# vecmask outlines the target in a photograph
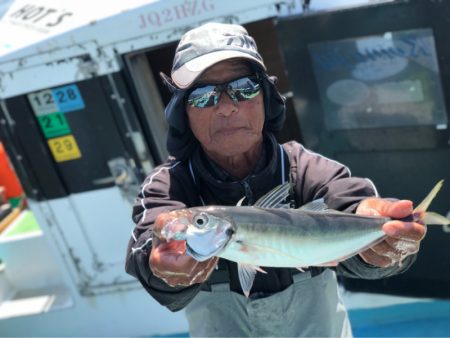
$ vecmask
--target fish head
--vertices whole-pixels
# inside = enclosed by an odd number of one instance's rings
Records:
[[[233,223],[225,217],[212,213],[213,209],[211,207],[211,211],[201,209],[193,212],[192,222],[186,232],[187,253],[197,260],[199,261],[203,261],[219,254],[225,247],[231,238],[233,233]]]
[[[219,254],[226,246],[232,237],[233,233],[233,223],[231,220],[217,212],[218,207],[200,207],[196,208],[185,209],[179,212],[179,217],[176,217],[170,222],[165,225],[161,232],[164,237],[168,240],[186,240],[186,253],[199,261],[204,261]]]

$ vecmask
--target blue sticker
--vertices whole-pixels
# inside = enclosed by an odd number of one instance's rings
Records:
[[[55,101],[58,107],[60,112],[68,112],[82,109],[86,108],[82,97],[77,85],[69,85],[52,89],[52,93]]]

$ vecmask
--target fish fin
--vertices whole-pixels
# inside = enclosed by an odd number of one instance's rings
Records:
[[[444,225],[450,225],[450,219],[437,213],[431,212],[426,212],[426,213],[423,220],[425,224]]]
[[[425,198],[414,210],[413,212],[415,213],[426,212],[426,211],[433,200],[441,188],[444,180],[442,180],[437,183]]]
[[[324,201],[323,197],[312,201],[304,205],[297,209],[298,210],[304,211],[321,212],[325,212],[328,210],[330,210]]]
[[[450,225],[450,219],[446,217],[433,212],[426,212],[429,206],[440,190],[442,188],[444,180],[440,180],[433,188],[428,194],[422,202],[414,209],[413,214],[419,215],[420,219],[419,220],[426,224],[446,225]]]
[[[245,196],[241,198],[236,205],[237,206],[242,206],[243,201],[246,199],[246,196]]]
[[[239,280],[244,294],[248,299],[256,274],[256,273],[260,268],[253,265],[247,264],[238,264],[238,272]]]
[[[276,208],[282,206],[284,202],[289,195],[291,187],[291,183],[285,183],[276,187],[256,201],[254,206],[264,208]]]
[[[260,267],[255,267],[255,269],[259,272],[264,273],[262,274],[267,274],[267,272]]]
[[[296,269],[303,273],[306,271],[303,269],[307,268],[306,269],[309,267],[297,267]]]
[[[339,262],[337,261],[332,261],[324,263],[323,263],[316,266],[327,267],[335,267],[337,266]]]

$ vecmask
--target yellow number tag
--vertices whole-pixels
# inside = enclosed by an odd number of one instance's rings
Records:
[[[81,158],[81,153],[79,149],[76,141],[72,134],[66,136],[50,139],[48,141],[49,146],[52,153],[56,162],[61,162]]]

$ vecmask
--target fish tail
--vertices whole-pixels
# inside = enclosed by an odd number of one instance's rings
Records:
[[[413,214],[417,217],[419,221],[425,224],[449,225],[450,225],[450,219],[437,213],[431,212],[426,212],[429,206],[440,190],[442,188],[444,180],[440,180],[428,194],[422,202],[414,209]]]
[[[428,224],[443,225],[450,225],[450,219],[444,216],[437,213],[431,212],[426,212],[424,217],[423,222],[428,225]]]

